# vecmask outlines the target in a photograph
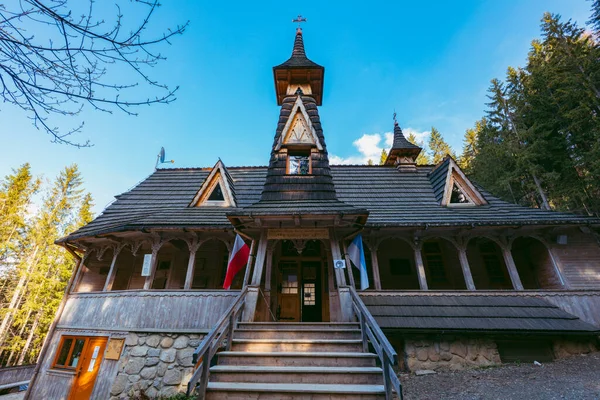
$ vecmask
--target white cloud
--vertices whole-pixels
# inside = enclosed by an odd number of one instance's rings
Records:
[[[393,132],[386,132],[382,134],[378,133],[368,134],[364,134],[353,142],[353,146],[358,150],[358,154],[353,154],[347,157],[341,157],[333,154],[329,156],[329,160],[332,165],[351,164],[367,164],[368,160],[372,160],[374,164],[378,164],[380,159],[381,153],[384,145],[387,152],[393,144]],[[425,141],[431,132],[427,131],[419,131],[409,128],[403,129],[404,135],[414,134],[418,142]]]

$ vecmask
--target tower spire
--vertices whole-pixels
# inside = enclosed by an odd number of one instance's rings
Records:
[[[388,154],[385,165],[393,165],[397,166],[399,170],[408,170],[412,171],[416,170],[416,159],[422,150],[422,148],[408,141],[404,135],[401,128],[398,123],[395,110],[393,115],[394,125],[393,145]]]

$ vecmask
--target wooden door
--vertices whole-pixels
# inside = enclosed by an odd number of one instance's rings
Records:
[[[280,277],[280,283],[278,293],[278,305],[279,303],[278,318],[281,321],[300,321],[300,309],[299,286],[299,270],[297,261],[284,261],[279,263]]]
[[[78,363],[72,388],[69,396],[69,400],[89,400],[97,377],[99,368],[102,361],[107,342],[107,337],[88,337],[83,349],[81,359]]]
[[[302,322],[322,322],[321,287],[321,261],[302,261],[302,292],[301,296],[302,304]]]

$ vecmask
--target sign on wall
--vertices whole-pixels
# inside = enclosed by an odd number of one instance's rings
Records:
[[[145,254],[144,257],[142,271],[141,276],[146,276],[144,277],[150,276],[151,269],[152,255],[153,254]]]
[[[105,355],[105,359],[112,360],[119,360],[124,343],[125,339],[123,338],[111,338],[108,343]]]
[[[329,239],[329,230],[326,228],[320,228],[304,229],[298,228],[300,229],[269,229],[267,233],[267,237],[269,240],[282,239]]]
[[[342,269],[346,268],[346,265],[345,260],[333,260],[335,270],[336,269]]]

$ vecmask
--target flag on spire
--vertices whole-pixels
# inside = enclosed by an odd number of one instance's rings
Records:
[[[248,261],[250,249],[239,235],[236,235],[234,244],[228,264],[225,280],[223,286],[224,289],[230,289],[231,285],[236,274],[243,269],[246,265]]]
[[[354,239],[349,246],[347,250],[349,259],[354,266],[359,269],[360,273],[361,283],[361,290],[366,290],[369,286],[369,282],[366,264],[363,247],[362,237],[359,233]]]

